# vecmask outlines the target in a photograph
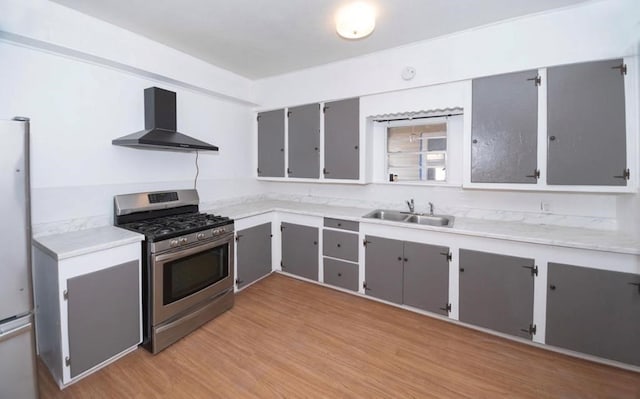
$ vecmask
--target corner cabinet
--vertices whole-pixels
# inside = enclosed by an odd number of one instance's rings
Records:
[[[470,105],[471,109],[470,127],[465,128],[466,164],[464,187],[485,188],[563,191],[629,192],[636,190],[637,178],[632,176],[638,166],[636,149],[632,144],[636,142],[638,134],[634,118],[628,118],[625,111],[637,107],[638,99],[634,87],[637,83],[637,58],[631,58],[573,64],[474,79],[471,85]]]
[[[257,117],[258,131],[258,146],[257,175],[260,177],[284,177],[285,167],[285,109],[259,113]]]
[[[257,113],[257,120],[257,177],[282,181],[293,181],[362,183],[361,156],[360,101],[358,97],[330,102],[316,103]]]
[[[115,234],[107,229],[120,229],[108,227],[54,236],[37,238],[34,244],[33,274],[35,299],[36,335],[38,353],[61,388],[93,372],[135,349],[141,341],[141,235],[125,231]],[[98,237],[84,249],[65,250],[84,240],[90,242],[82,235]],[[126,239],[118,238],[116,243],[96,242],[102,237],[112,237],[124,234]]]
[[[272,224],[269,222],[237,231],[236,236],[236,249],[237,253],[236,258],[237,275],[236,284],[238,289],[243,288],[272,272]]]

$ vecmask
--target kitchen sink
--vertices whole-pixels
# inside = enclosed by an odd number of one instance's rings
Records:
[[[453,225],[454,217],[447,215],[433,215],[429,214],[413,213],[391,210],[383,210],[377,209],[363,216],[365,218],[370,218],[374,219],[412,224],[426,225],[446,227],[452,227]]]

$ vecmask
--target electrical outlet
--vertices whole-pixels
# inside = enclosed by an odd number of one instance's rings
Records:
[[[551,212],[551,206],[550,202],[542,200],[540,203],[540,211],[546,213]]]

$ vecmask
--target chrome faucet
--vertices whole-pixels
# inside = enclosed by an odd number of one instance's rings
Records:
[[[433,216],[434,214],[434,204],[432,202],[428,202],[429,208],[429,212],[430,216]]]
[[[410,213],[414,213],[415,209],[414,199],[409,199],[411,200],[407,200],[406,203],[409,209]]]

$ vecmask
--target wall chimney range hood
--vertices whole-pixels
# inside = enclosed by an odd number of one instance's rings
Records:
[[[218,147],[196,139],[181,133],[177,132],[176,103],[176,93],[174,92],[155,87],[151,87],[144,90],[145,122],[145,130],[128,135],[112,140],[113,145],[132,147],[144,149],[153,149],[183,151],[205,150],[212,151],[218,151]]]

